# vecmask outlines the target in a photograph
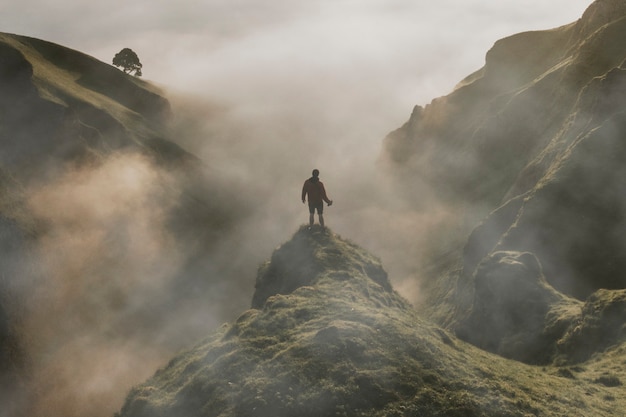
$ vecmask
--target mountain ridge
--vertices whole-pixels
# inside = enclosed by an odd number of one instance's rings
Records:
[[[622,203],[618,193],[624,182],[619,161],[624,147],[618,136],[623,129],[623,82],[626,51],[621,40],[626,30],[626,11],[622,2],[600,0],[593,3],[578,22],[551,30],[514,35],[497,42],[487,54],[485,66],[447,96],[436,99],[424,108],[417,107],[406,124],[385,139],[388,169],[404,184],[403,178],[421,180],[408,187],[419,185],[452,206],[463,207],[466,238],[454,242],[463,261],[464,276],[469,277],[481,260],[491,252],[512,250],[535,253],[549,282],[561,292],[582,300],[599,288],[620,289],[625,287],[617,272],[626,266],[621,256],[623,243],[612,231],[620,228]],[[554,39],[537,50],[528,37]],[[577,232],[570,229],[575,223]]]
[[[619,34],[623,32],[623,6],[621,2],[595,1],[577,22],[554,29],[521,33],[498,40],[487,53],[484,66],[459,84],[449,95],[435,99],[425,107],[417,106],[406,124],[386,137],[384,155],[394,170],[412,169],[413,173],[425,179],[440,193],[442,198],[483,199],[491,202],[482,216],[515,195],[507,194],[512,186],[522,185],[518,173],[538,155],[561,130],[574,110],[579,92],[596,77],[602,76],[620,65],[624,53]],[[500,140],[502,136],[513,137],[517,140]],[[471,190],[472,196],[465,195]]]
[[[290,240],[275,250],[269,262],[259,268],[256,291],[268,296],[233,322],[224,325],[211,336],[173,359],[144,384],[134,387],[117,417],[135,417],[184,415],[197,417],[222,416],[313,416],[326,415],[349,416],[427,415],[432,416],[464,416],[579,415],[580,409],[591,415],[615,416],[610,408],[623,409],[622,400],[612,393],[611,381],[621,383],[622,374],[602,374],[607,385],[593,380],[598,370],[575,368],[541,368],[510,361],[476,348],[422,319],[410,304],[380,282],[379,269],[379,261],[362,249],[329,230],[312,230],[303,225]],[[296,281],[297,288],[276,287],[268,276],[269,270],[272,277]],[[284,291],[269,296],[276,289]],[[302,275],[311,278],[301,282]]]

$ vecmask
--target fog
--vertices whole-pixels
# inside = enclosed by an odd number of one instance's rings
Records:
[[[576,21],[590,2],[585,0],[544,2],[529,0],[506,4],[492,0],[443,0],[435,4],[403,0],[333,1],[290,2],[282,0],[268,0],[261,3],[249,0],[178,1],[174,4],[166,0],[126,2],[115,0],[105,3],[64,0],[52,3],[46,0],[27,0],[20,2],[5,2],[0,8],[0,27],[2,31],[41,38],[83,51],[109,63],[116,52],[127,46],[136,51],[142,62],[144,77],[178,91],[192,92],[213,100],[237,102],[244,98],[250,106],[260,101],[284,107],[287,92],[298,92],[301,100],[307,97],[328,100],[328,88],[342,87],[344,100],[370,98],[365,107],[374,103],[376,109],[393,118],[388,122],[393,127],[403,120],[413,104],[425,104],[435,97],[446,94],[461,79],[482,65],[485,52],[498,39],[520,31],[549,28]],[[277,88],[283,93],[267,96]]]
[[[30,279],[16,291],[26,300],[20,325],[30,359],[27,415],[52,417],[85,415],[106,416],[119,409],[125,393],[166,363],[176,351],[190,345],[221,323],[233,319],[250,306],[257,267],[309,217],[307,208],[300,200],[301,185],[316,167],[334,205],[325,209],[326,226],[379,256],[396,290],[413,303],[419,303],[419,264],[434,231],[452,215],[424,194],[419,207],[381,173],[378,164],[383,138],[407,120],[413,107],[450,92],[456,83],[483,64],[484,54],[497,39],[523,30],[552,28],[578,19],[589,2],[560,0],[549,4],[534,0],[507,5],[494,1],[444,1],[428,6],[411,1],[319,2],[298,3],[276,0],[261,5],[247,0],[198,2],[182,1],[84,3],[77,1],[29,1],[0,5],[0,30],[37,37],[80,50],[107,63],[122,47],[131,47],[142,60],[144,78],[164,88],[173,106],[170,138],[201,159],[208,173],[207,199],[246,206],[207,255],[206,263],[185,270],[193,244],[181,242],[167,226],[167,217],[180,197],[180,179],[137,154],[116,154],[92,166],[67,168],[59,177],[26,189],[26,208],[45,229],[34,248],[38,259],[21,271]],[[165,300],[176,279],[191,273],[202,276],[201,294],[185,303],[182,293]]]

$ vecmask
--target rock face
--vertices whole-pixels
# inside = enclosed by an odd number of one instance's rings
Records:
[[[622,399],[612,401],[613,411],[601,409],[608,387],[587,381],[591,377],[580,370],[566,378],[547,370],[510,361],[486,353],[423,321],[410,306],[392,290],[377,259],[362,249],[327,230],[301,228],[292,239],[274,252],[269,263],[259,269],[254,307],[193,348],[177,356],[145,383],[132,390],[118,417],[211,416],[422,416],[464,416],[577,415],[580,406],[592,415],[619,415],[624,408]],[[542,293],[545,287],[535,261],[527,254],[506,254],[498,258],[503,267],[517,271],[524,281],[527,295]],[[543,314],[547,300],[536,302],[537,315]],[[621,375],[613,375],[612,381],[621,381]],[[535,326],[533,317],[528,326]]]
[[[467,233],[463,249],[458,252],[460,267],[457,271],[436,270],[423,290],[431,291],[426,311],[432,317],[477,344],[495,352],[533,363],[548,363],[561,354],[559,341],[569,324],[561,322],[556,329],[542,324],[542,315],[548,324],[553,310],[566,311],[567,323],[585,319],[573,310],[597,291],[626,289],[626,239],[623,235],[626,144],[626,43],[626,7],[623,1],[598,0],[591,5],[578,22],[551,30],[522,33],[498,41],[487,54],[484,67],[461,82],[452,93],[414,110],[408,122],[386,139],[387,166],[409,189],[413,183],[432,191],[442,203],[449,205],[465,223],[457,225]],[[478,327],[483,320],[494,324],[493,334],[480,333]],[[536,281],[534,262],[541,266],[542,278],[529,289],[529,277]],[[538,351],[521,347],[532,339],[542,340]],[[510,254],[525,254],[526,262]],[[591,350],[603,350],[602,343]]]
[[[564,334],[574,328],[580,317],[581,303],[558,292],[546,282],[541,266],[535,256],[529,253],[509,252],[494,252],[485,258],[477,268],[471,279],[474,290],[474,297],[469,314],[458,322],[456,330],[459,337],[477,346],[505,357],[533,364],[546,364],[552,362],[559,355],[562,361],[577,361],[573,355],[559,354],[564,350],[560,348]],[[598,352],[607,346],[597,344],[591,349]]]
[[[539,264],[535,257],[529,253],[495,252],[483,261],[474,274],[475,298],[471,313],[458,333],[462,338],[480,347],[507,357],[529,362],[548,356],[543,352],[547,347],[547,343],[539,339],[543,332],[548,311],[560,298],[559,294],[547,285]]]

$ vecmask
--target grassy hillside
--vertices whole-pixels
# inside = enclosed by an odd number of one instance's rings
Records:
[[[170,104],[158,88],[80,52],[37,39],[0,33],[0,264],[0,401],[3,405],[0,415],[22,416],[43,415],[59,416],[110,415],[130,385],[146,377],[163,357],[200,338],[214,323],[205,317],[220,317],[228,307],[213,301],[236,292],[236,281],[213,291],[219,276],[215,271],[224,267],[219,246],[224,233],[232,227],[234,220],[244,218],[247,209],[237,197],[236,185],[222,182],[195,157],[169,139]],[[117,367],[128,356],[133,356],[132,366]],[[203,320],[187,320],[193,314],[202,315]]]
[[[257,291],[267,295],[265,302],[241,315],[235,322],[227,324],[193,348],[177,356],[145,383],[133,389],[119,415],[123,417],[194,416],[460,416],[622,416],[626,409],[621,384],[626,375],[621,366],[609,366],[597,360],[575,367],[536,367],[505,359],[478,349],[420,318],[409,304],[391,289],[378,260],[354,244],[327,230],[302,228],[291,239],[275,251],[269,263],[261,268],[257,280]],[[269,295],[272,289],[284,289],[283,282],[298,283],[284,293]]]
[[[105,155],[111,151],[131,147],[145,150],[162,163],[194,159],[173,143],[165,139],[165,128],[170,112],[169,103],[153,85],[127,75],[113,67],[79,52],[37,39],[0,33],[0,53],[3,58],[3,66],[0,70],[0,82],[4,92],[0,100],[0,109],[4,117],[0,133],[5,157],[1,161],[4,167],[17,170],[21,174],[38,175],[59,159],[72,161],[79,157]],[[32,167],[39,162],[45,162],[44,168]]]

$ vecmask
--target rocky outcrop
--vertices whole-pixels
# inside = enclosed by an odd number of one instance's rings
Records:
[[[314,285],[321,272],[325,270],[331,270],[339,278],[343,273],[347,278],[355,270],[360,271],[387,291],[391,292],[392,288],[386,273],[378,260],[370,256],[364,256],[362,250],[348,242],[344,242],[345,247],[341,248],[337,247],[335,238],[326,230],[317,226],[311,228],[303,229],[290,240],[273,253],[271,260],[260,269],[256,282],[256,290],[253,296],[252,308],[262,308],[268,297],[279,294],[289,294],[299,287]]]
[[[602,352],[610,347],[618,345],[626,340],[625,326],[626,322],[626,290],[613,291],[605,290],[600,290],[590,296],[582,308],[582,312],[564,336],[559,340],[558,347],[561,354],[561,359],[571,362],[579,362],[587,360],[595,353]]]
[[[527,363],[544,364],[552,362],[556,353],[557,342],[575,319],[576,315],[569,316],[561,312],[575,310],[580,303],[557,292],[546,282],[541,266],[535,256],[530,253],[508,252],[494,252],[483,260],[472,277],[474,282],[474,298],[470,314],[458,324],[457,334],[462,338],[484,349],[502,356],[522,361]]]
[[[269,262],[259,270],[255,308],[245,312],[234,322],[227,324],[193,348],[178,355],[143,384],[132,389],[118,417],[213,416],[254,416],[259,417],[304,416],[459,416],[468,417],[536,415],[577,415],[580,406],[593,415],[604,411],[599,408],[604,389],[590,388],[589,383],[556,375],[548,370],[511,361],[486,353],[423,321],[408,304],[391,289],[376,258],[358,246],[327,230],[301,228],[290,241],[277,248]],[[527,254],[504,254],[496,261],[522,281],[518,287],[527,295],[544,297],[537,301],[529,300],[538,316],[543,313],[552,296],[542,279],[536,261]],[[513,297],[503,297],[498,300],[504,304]],[[495,269],[485,266],[486,275]],[[618,413],[622,403],[613,404]],[[534,327],[534,316],[528,323]],[[580,378],[589,377],[578,371]]]

